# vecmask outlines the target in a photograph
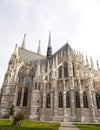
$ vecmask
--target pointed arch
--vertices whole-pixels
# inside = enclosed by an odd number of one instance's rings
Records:
[[[41,83],[39,81],[38,86],[38,90],[42,89],[41,88]]]
[[[74,63],[72,63],[73,69],[73,75],[75,78],[75,70]]]
[[[69,90],[66,94],[66,107],[69,108],[70,108],[70,94]]]
[[[46,108],[50,108],[51,105],[50,100],[50,94],[47,94],[46,99]]]
[[[63,108],[63,95],[61,91],[59,94],[59,99],[58,97],[59,101],[59,108]]]
[[[80,108],[80,97],[78,92],[75,92],[75,96],[76,108]]]
[[[64,77],[68,77],[68,64],[66,63],[64,63]]]
[[[35,90],[37,90],[37,82],[35,82]]]
[[[20,87],[18,91],[17,101],[16,105],[19,106],[20,106],[22,93],[22,88]]]
[[[62,78],[62,67],[60,66],[58,70],[58,75],[59,73],[58,77],[61,78]]]
[[[100,109],[100,94],[96,93],[96,99],[97,109]]]
[[[28,94],[28,88],[26,87],[24,91],[23,104],[23,106],[27,106]]]
[[[88,108],[88,102],[87,93],[85,92],[83,92],[83,100],[84,108]]]

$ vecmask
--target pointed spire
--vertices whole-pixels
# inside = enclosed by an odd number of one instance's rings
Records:
[[[90,65],[89,64],[87,54],[86,56],[86,64],[89,68]]]
[[[14,54],[18,56],[18,44],[16,44]]]
[[[40,70],[40,60],[38,60],[36,72],[36,77],[39,78],[41,73]]]
[[[98,60],[96,60],[97,64],[97,70],[99,70],[100,69],[99,66]]]
[[[22,48],[25,49],[26,45],[25,43],[26,35],[25,33],[24,36],[22,44]]]
[[[37,54],[41,54],[41,46],[40,45],[41,41],[39,39],[38,49],[37,50]]]
[[[51,32],[49,30],[49,38],[48,43],[48,47],[51,47]]]
[[[94,64],[92,58],[92,57],[90,57],[91,66],[92,70],[94,68]]]
[[[83,52],[82,53],[81,57],[82,56],[83,65],[85,62]]]
[[[69,43],[67,39],[67,45]]]
[[[47,58],[51,56],[52,55],[52,51],[51,42],[51,34],[49,30],[49,37],[47,50]]]

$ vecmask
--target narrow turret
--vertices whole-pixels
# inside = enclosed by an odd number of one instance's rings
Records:
[[[25,38],[26,40],[26,34],[24,34],[24,36],[22,44],[22,48],[25,49],[26,47]]]
[[[38,49],[37,50],[37,54],[41,54],[41,44],[40,46],[41,42],[39,39]]]
[[[52,51],[51,42],[51,33],[49,31],[49,37],[47,50],[47,58],[51,56],[52,55]]]

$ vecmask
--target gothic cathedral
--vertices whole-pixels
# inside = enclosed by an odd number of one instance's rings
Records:
[[[8,68],[5,76],[1,91],[0,110],[0,116],[2,117],[7,114],[8,114],[10,109],[12,105],[14,105],[15,115],[18,111],[23,110],[27,118],[32,120],[51,121],[82,122],[100,122],[100,70],[99,65],[97,60],[97,69],[95,69],[92,59],[88,60],[88,58],[84,59],[83,53],[76,53],[67,42],[64,46],[52,55],[51,37],[49,33],[49,37],[47,51],[47,56],[42,56],[40,46],[40,40],[37,52],[33,52],[26,49],[25,40],[25,34],[21,47],[16,46],[14,51],[8,64]]]

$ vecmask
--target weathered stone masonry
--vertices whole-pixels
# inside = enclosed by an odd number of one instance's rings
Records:
[[[41,55],[40,48],[40,40],[39,45],[37,53],[27,50],[25,46],[25,35],[22,43],[22,47],[18,47],[18,45],[16,45],[14,53],[12,55],[10,60],[8,64],[8,68],[5,76],[1,91],[1,96],[0,111],[2,117],[10,112],[9,111],[13,103],[15,109],[15,113],[21,110],[24,111],[28,119],[36,120],[49,121],[63,121],[96,122],[100,122],[100,69],[97,61],[97,69],[94,68],[94,64],[92,58],[88,62],[88,58],[84,58],[83,54],[77,53],[72,49],[68,43],[58,50],[56,53],[52,54],[51,39],[49,34],[49,40],[47,50],[47,56]]]

